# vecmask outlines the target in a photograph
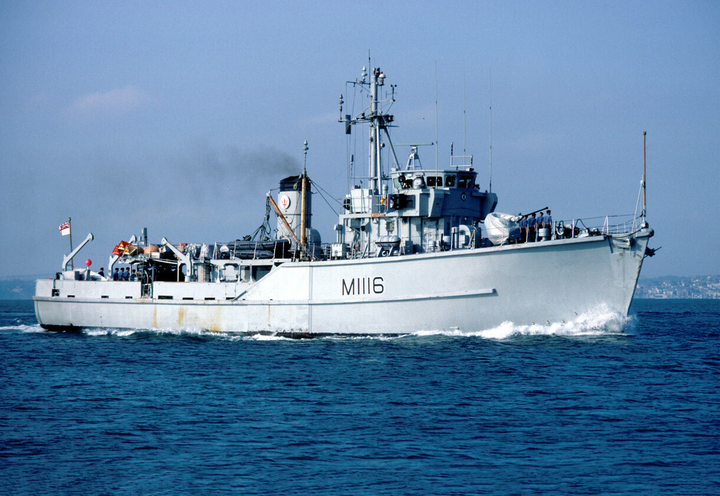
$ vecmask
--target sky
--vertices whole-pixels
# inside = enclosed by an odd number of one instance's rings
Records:
[[[395,90],[393,142],[437,142],[419,150],[424,165],[448,165],[451,145],[472,155],[482,190],[490,186],[499,197],[498,212],[518,213],[550,206],[555,220],[635,213],[643,168],[643,132],[647,132],[647,219],[656,232],[649,246],[662,249],[643,266],[643,277],[720,274],[720,231],[714,221],[720,208],[720,3],[713,1],[453,1],[338,2],[110,1],[0,1],[0,278],[25,275],[54,276],[69,248],[69,238],[60,236],[59,225],[71,217],[75,247],[92,231],[95,239],[76,256],[76,268],[91,258],[95,270],[106,266],[114,245],[147,227],[151,243],[165,237],[173,243],[225,242],[253,232],[263,221],[266,194],[284,177],[302,172],[304,140],[308,142],[307,171],[324,193],[313,196],[313,225],[327,242],[334,241],[337,203],[354,181],[348,177],[348,156],[367,160],[362,131],[346,138],[337,101],[343,94],[346,114],[362,105],[345,82],[359,78],[364,67],[380,67]],[[410,150],[397,148],[401,162]]]

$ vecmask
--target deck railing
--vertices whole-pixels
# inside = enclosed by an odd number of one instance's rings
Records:
[[[566,235],[562,237],[573,237],[606,234],[604,235],[623,234],[628,234],[634,232],[639,224],[639,220],[634,214],[625,214],[621,215],[611,215],[598,217],[580,218],[566,220],[564,219],[556,222],[554,227],[556,237],[560,237],[558,231],[560,231],[559,226],[564,226],[566,234],[569,227],[571,235]]]

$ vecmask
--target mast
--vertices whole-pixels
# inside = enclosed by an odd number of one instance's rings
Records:
[[[371,100],[370,111],[369,163],[369,189],[374,192],[378,192],[379,186],[382,178],[381,165],[381,155],[380,130],[383,125],[383,118],[379,103],[379,94],[384,82],[385,77],[380,68],[375,68],[372,73],[370,85],[370,96]]]
[[[466,90],[465,75],[465,71],[463,74],[463,160],[465,159],[466,153],[466,95]]]
[[[436,148],[435,159],[435,168],[437,171],[439,166],[438,155],[439,146],[438,125],[438,86],[437,65],[437,61],[435,61],[435,144]]]
[[[305,250],[307,242],[306,227],[307,229],[307,197],[309,189],[308,180],[306,169],[306,160],[308,148],[308,144],[305,140],[303,149],[304,153],[304,164],[303,173],[301,177],[301,215],[300,240],[301,250]]]
[[[489,144],[490,142],[489,151],[489,166],[490,170],[489,187],[489,192],[492,192],[492,138],[492,104],[491,81],[491,71],[489,71]]]
[[[646,203],[647,205],[646,198],[646,130],[643,133],[643,205],[642,214],[643,220],[646,216]]]
[[[381,132],[384,131],[390,145],[392,154],[396,164],[398,164],[387,129],[394,120],[393,116],[383,112],[383,102],[381,98],[381,92],[385,79],[385,75],[380,68],[374,68],[371,73],[369,83],[366,79],[367,73],[364,66],[361,78],[347,83],[369,92],[370,104],[361,114],[354,117],[350,115],[343,115],[343,96],[339,95],[340,117],[339,122],[345,123],[346,134],[350,135],[352,126],[361,123],[369,123],[368,170],[367,178],[369,192],[376,194],[380,192],[383,176],[381,157],[381,150],[384,145],[381,141]],[[394,86],[392,85],[393,94],[390,101],[394,103]]]

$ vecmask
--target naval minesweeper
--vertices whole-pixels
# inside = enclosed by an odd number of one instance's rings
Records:
[[[568,322],[597,311],[627,316],[645,256],[653,252],[646,246],[654,231],[647,226],[645,206],[621,224],[606,217],[593,226],[588,220],[568,219],[541,228],[533,241],[519,226],[519,217],[495,212],[497,195],[477,185],[478,175],[468,157],[451,157],[448,166],[423,168],[418,152],[419,144],[393,145],[390,132],[395,118],[387,112],[394,101],[394,87],[385,92],[385,74],[378,67],[347,84],[368,102],[357,115],[343,114],[343,96],[340,100],[340,120],[349,135],[358,124],[369,126],[368,175],[355,178],[356,183],[343,199],[333,243],[322,243],[318,231],[312,227],[311,182],[306,172],[281,180],[277,200],[267,193],[265,222],[253,235],[230,242],[174,245],[163,237],[161,243],[148,243],[147,230],[116,246],[110,259],[107,277],[90,270],[68,270],[68,264],[93,237],[92,233],[63,259],[62,270],[52,279],[37,280],[34,304],[39,325],[49,329],[95,328],[184,329],[245,333],[274,333],[300,336],[326,333],[393,334],[428,330],[479,331],[511,322],[517,325],[546,325]],[[128,268],[129,280],[111,280],[116,264]],[[403,164],[398,160],[394,146],[410,146],[409,157]],[[277,227],[269,226],[273,210]]]

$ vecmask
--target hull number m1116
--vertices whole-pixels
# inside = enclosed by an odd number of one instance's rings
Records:
[[[344,279],[342,281],[342,295],[359,295],[380,294],[384,292],[383,277],[378,276],[373,278],[368,277],[366,278],[353,278],[349,280],[349,282]]]

